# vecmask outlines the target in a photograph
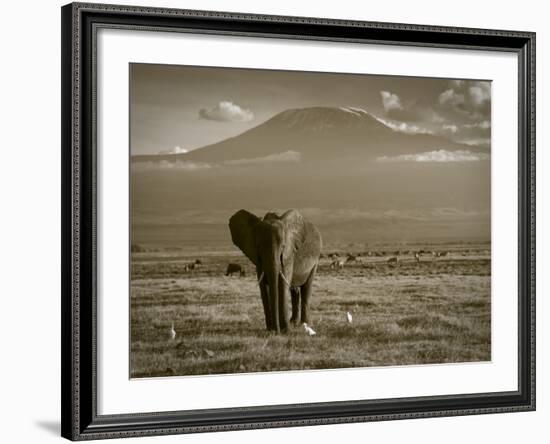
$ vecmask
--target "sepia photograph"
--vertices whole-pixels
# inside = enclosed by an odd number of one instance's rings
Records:
[[[139,378],[460,363],[491,361],[491,82],[483,79],[459,79],[130,63],[130,101],[130,378]]]

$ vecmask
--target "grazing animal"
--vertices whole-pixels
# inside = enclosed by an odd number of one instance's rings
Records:
[[[287,298],[291,295],[293,317],[289,321],[294,324],[309,322],[309,304],[313,287],[313,282],[318,265],[322,247],[322,241],[320,231],[296,210],[290,210],[281,215],[269,211],[262,219],[245,210],[240,210],[230,218],[229,227],[233,243],[237,246],[256,267],[256,269],[267,329],[279,333],[288,330]],[[300,310],[300,321],[298,317],[298,306]]]
[[[398,262],[398,258],[396,257],[391,257],[386,261],[389,263],[393,263],[397,264]]]
[[[307,323],[303,323],[304,329],[306,333],[310,336],[312,336],[316,335],[316,333]]]
[[[415,252],[414,255],[415,260],[416,258],[417,263],[420,262],[420,254],[419,252]]]
[[[441,251],[443,252],[439,252],[438,256],[440,257],[444,257],[447,256],[448,252],[446,251]]]
[[[330,265],[330,268],[336,268],[343,269],[346,261],[342,259],[338,258],[334,260],[333,260]]]
[[[174,324],[172,321],[170,332],[170,339],[173,340],[174,340],[176,336],[176,332],[174,328]]]
[[[245,271],[241,265],[233,263],[229,263],[226,270],[226,276],[230,276],[234,274],[238,274],[242,277],[246,276],[245,275]]]
[[[346,313],[348,323],[351,324],[353,320],[352,314],[348,311],[347,314]]]
[[[354,262],[358,262],[358,257],[350,253],[348,253],[345,261],[348,263]]]
[[[194,263],[195,267],[199,267],[203,266],[203,261],[202,263],[201,259],[196,259]]]

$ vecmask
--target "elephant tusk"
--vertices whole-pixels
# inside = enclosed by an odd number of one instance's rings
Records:
[[[260,284],[262,281],[264,277],[264,273],[263,270],[259,278],[258,279],[257,283]]]
[[[290,289],[291,287],[291,285],[282,271],[280,271],[280,274],[283,280]]]

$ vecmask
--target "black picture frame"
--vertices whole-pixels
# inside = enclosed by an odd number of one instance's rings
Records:
[[[274,16],[80,3],[73,3],[62,7],[62,79],[62,277],[62,437],[75,440],[279,427],[523,411],[535,410],[535,33],[526,32],[339,20],[316,18]],[[97,415],[96,346],[96,135],[95,46],[96,32],[100,27],[251,36],[416,46],[511,52],[517,55],[519,70],[519,130],[518,145],[519,173],[518,194],[519,198],[518,337],[518,391],[338,402],[112,415]]]

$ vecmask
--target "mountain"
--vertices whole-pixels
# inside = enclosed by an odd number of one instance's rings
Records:
[[[451,151],[472,149],[467,146],[453,142],[445,138],[429,134],[408,134],[394,130],[366,111],[358,108],[311,107],[283,111],[265,122],[237,136],[186,153],[134,156],[133,161],[184,161],[214,163],[259,158],[290,152],[300,153],[301,160],[319,160],[343,158],[362,159],[418,153],[443,149]]]
[[[148,246],[207,246],[232,248],[227,223],[234,211],[244,208],[260,216],[269,211],[282,212],[292,207],[302,211],[321,231],[325,245],[347,242],[412,241],[422,239],[490,239],[491,165],[488,154],[466,161],[464,152],[453,155],[449,152],[472,149],[434,135],[413,135],[395,131],[367,112],[354,108],[316,107],[288,110],[237,136],[190,152],[167,155],[134,156],[131,180],[132,243]],[[437,151],[438,161],[417,161],[414,154]],[[376,157],[404,155],[403,160],[395,162],[378,162]]]

